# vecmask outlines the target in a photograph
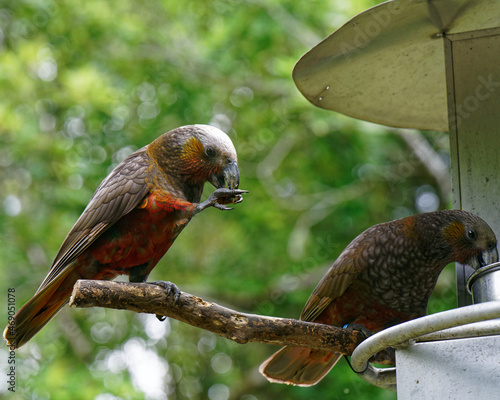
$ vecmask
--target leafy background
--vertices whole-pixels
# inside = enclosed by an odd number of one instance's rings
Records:
[[[353,16],[378,2],[371,0],[297,2],[282,0],[187,2],[162,1],[32,0],[0,1],[0,244],[1,296],[7,300],[7,288],[14,288],[18,308],[32,295],[44,277],[59,246],[101,180],[120,161],[167,130],[191,123],[214,124],[230,134],[240,155],[241,187],[251,191],[231,213],[209,209],[193,220],[149,277],[173,281],[183,290],[241,311],[285,317],[297,317],[314,286],[333,260],[357,234],[374,224],[418,212],[450,207],[448,140],[446,134],[400,131],[362,122],[314,107],[300,95],[291,78],[292,67],[302,54]],[[258,344],[240,345],[170,319],[160,324],[153,316],[115,310],[66,308],[31,342],[16,353],[16,394],[7,392],[6,379],[0,379],[0,396],[15,399],[240,399],[395,399],[395,394],[366,384],[342,361],[320,384],[309,389],[270,384],[258,372],[258,365],[277,348]],[[451,266],[444,271],[430,305],[430,313],[455,307],[454,273]],[[420,145],[440,168],[432,170],[414,154]],[[2,372],[7,370],[7,349],[0,349]],[[6,307],[1,309],[2,321],[7,322]]]

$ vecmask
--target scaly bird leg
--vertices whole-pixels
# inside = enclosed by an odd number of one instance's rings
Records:
[[[212,206],[221,210],[232,210],[233,208],[222,205],[228,203],[235,204],[240,203],[243,199],[241,195],[244,193],[248,193],[248,191],[244,190],[235,189],[219,188],[212,193],[207,200],[197,205],[194,210],[194,215],[202,211],[207,208]]]
[[[153,284],[161,287],[165,289],[167,297],[172,294],[173,294],[174,298],[174,303],[177,303],[181,294],[181,292],[175,284],[171,282],[167,281],[153,281],[155,282],[150,282],[148,283]],[[162,322],[163,321],[168,317],[160,315],[157,314],[156,316],[158,320]]]

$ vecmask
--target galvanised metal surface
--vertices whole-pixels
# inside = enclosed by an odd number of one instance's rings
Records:
[[[479,215],[491,226],[498,239],[500,235],[500,214],[499,209],[500,183],[500,96],[500,28],[447,35],[444,39],[449,111],[450,151],[451,159],[454,208],[461,208]],[[473,303],[465,288],[467,279],[472,270],[468,267],[457,265],[457,284],[460,306]],[[500,12],[497,16],[500,27]]]
[[[371,336],[361,343],[354,351],[351,357],[351,367],[358,375],[372,384],[385,388],[395,390],[395,375],[398,375],[398,383],[400,378],[398,374],[407,368],[404,361],[397,358],[397,372],[392,368],[376,368],[367,363],[372,355],[388,347],[393,347],[397,349],[409,348],[423,336],[423,340],[432,340],[433,346],[452,337],[459,341],[458,337],[479,336],[491,336],[492,332],[500,333],[498,321],[500,317],[500,301],[491,301],[442,312],[415,319],[386,329]],[[434,360],[431,356],[427,361],[429,365],[433,364]],[[500,351],[495,359],[500,362]],[[420,343],[424,346],[428,343]]]
[[[500,336],[489,336],[491,337],[470,338],[421,343],[414,344],[405,349],[397,350],[396,357],[398,366],[397,373],[397,382],[398,400],[492,400],[500,398]]]
[[[299,90],[310,102],[319,107],[339,112],[359,119],[396,127],[443,131],[448,131],[448,107],[443,36],[480,29],[487,29],[500,26],[500,0],[395,0],[386,2],[369,9],[353,18],[327,38],[307,52],[297,63],[293,72],[293,78]]]

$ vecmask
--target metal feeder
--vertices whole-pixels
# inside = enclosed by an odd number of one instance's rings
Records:
[[[295,66],[293,76],[298,89],[314,105],[364,120],[396,127],[449,131],[454,208],[469,210],[484,218],[500,238],[500,213],[498,201],[500,186],[500,0],[391,0],[374,7],[356,16],[304,55]],[[477,304],[428,316],[393,327],[374,335],[358,346],[352,357],[352,367],[373,384],[394,389],[396,385],[395,369],[376,369],[366,362],[374,353],[388,346],[396,345],[398,399],[497,399],[500,385],[500,325],[499,277],[497,267],[489,266],[477,271],[469,280]],[[472,299],[466,287],[468,277],[474,272],[469,266],[457,265],[458,306],[471,305]]]
[[[467,289],[472,295],[474,303],[479,303],[493,301],[500,301],[500,262],[496,262],[479,269],[470,276],[467,282]]]

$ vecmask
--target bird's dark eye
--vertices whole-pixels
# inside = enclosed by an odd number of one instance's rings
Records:
[[[214,157],[216,153],[215,149],[212,147],[210,146],[205,148],[205,154],[209,157]]]
[[[473,240],[477,238],[477,234],[475,230],[469,229],[467,233],[467,235],[470,239],[474,239]]]

